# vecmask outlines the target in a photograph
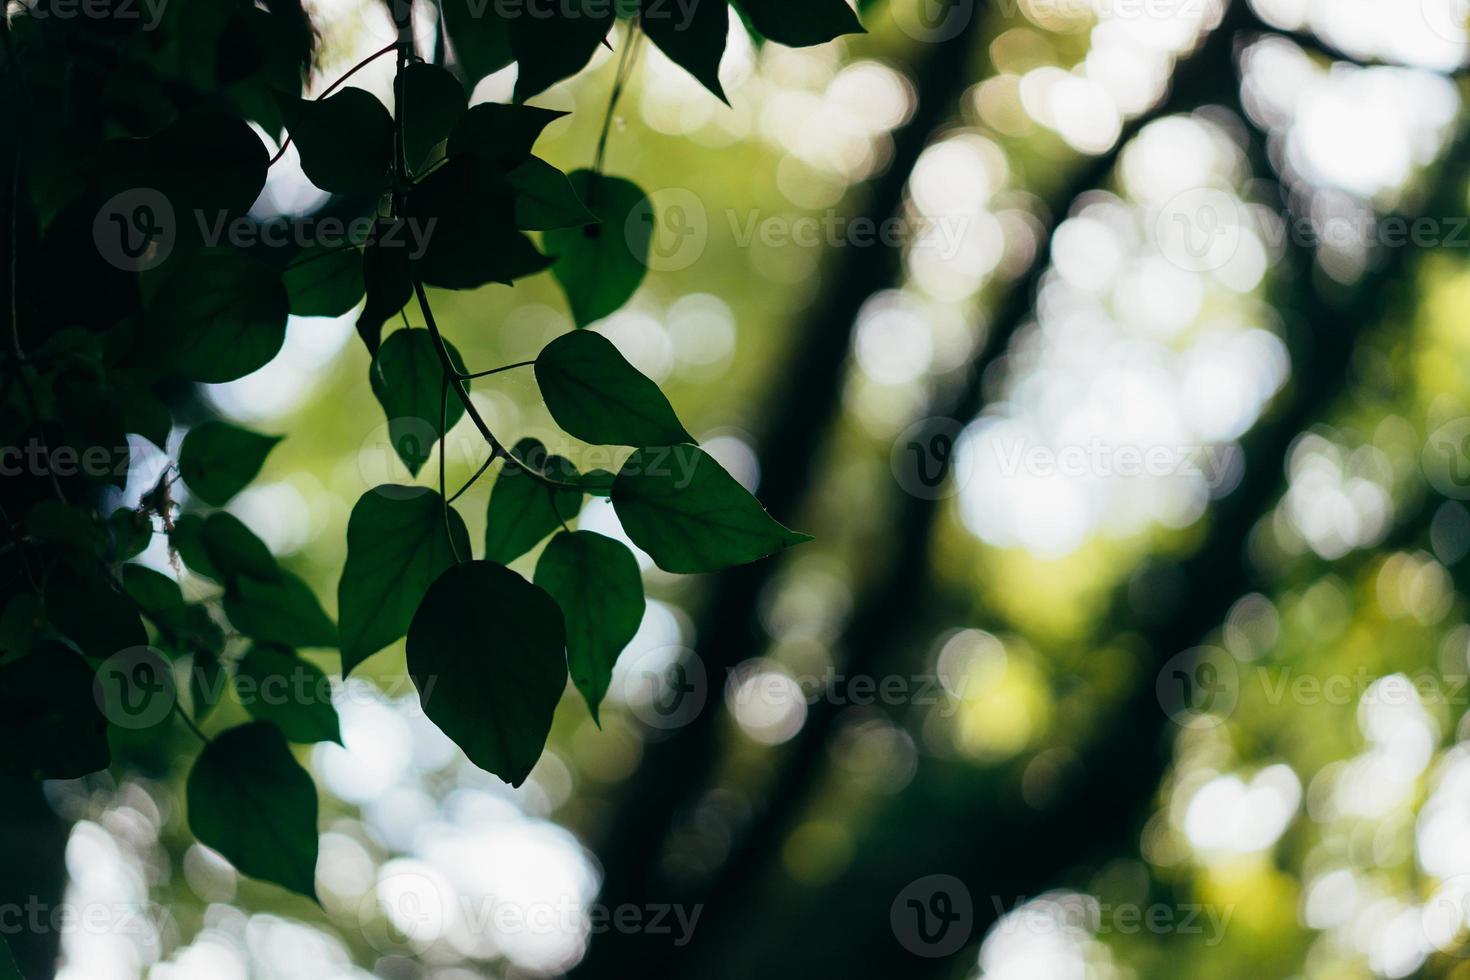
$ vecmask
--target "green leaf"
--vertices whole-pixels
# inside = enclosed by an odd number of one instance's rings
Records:
[[[128,648],[147,645],[147,635],[134,603],[110,584],[110,579],[93,575],[83,577],[63,572],[54,576],[45,586],[45,608],[47,617],[53,627],[73,642],[87,656],[103,659]]]
[[[312,183],[323,190],[346,194],[374,192],[386,186],[393,155],[393,121],[387,110],[375,96],[360,88],[346,87],[326,99],[316,100],[282,97],[281,102],[287,128],[299,152],[303,170]]]
[[[459,121],[449,139],[448,151],[452,157],[474,155],[504,170],[513,169],[531,158],[533,146],[548,125],[569,113],[536,107],[495,103],[483,103],[471,107]]]
[[[182,232],[194,229],[194,212],[244,212],[254,203],[266,181],[268,154],[261,138],[241,119],[214,109],[193,109],[152,136],[142,139],[119,138],[104,144],[100,153],[108,189],[152,188],[162,193],[174,210]]]
[[[173,528],[169,533],[170,545],[191,571],[221,582],[224,576],[214,564],[203,543],[202,537],[203,521],[197,514],[184,514],[175,519]]]
[[[95,673],[83,658],[59,643],[40,643],[30,654],[0,668],[0,740],[5,748],[0,754],[0,777],[70,779],[106,768],[110,763],[106,720],[95,697]]]
[[[224,597],[224,609],[231,622],[240,633],[262,642],[275,643],[291,647],[336,647],[338,632],[308,585],[293,574],[282,571],[280,581],[267,583],[248,578],[241,578],[232,583]]]
[[[185,379],[206,383],[222,383],[238,379],[264,366],[278,353],[284,341],[289,311],[289,296],[278,272],[237,251],[228,250],[184,257],[147,304],[147,318],[151,344],[162,364]]]
[[[595,469],[581,475],[575,480],[587,495],[601,497],[609,497],[617,475],[607,470]]]
[[[551,263],[515,225],[515,194],[505,174],[474,155],[454,158],[421,181],[409,194],[406,207],[409,224],[427,232],[415,269],[426,284],[452,289],[472,289],[494,281],[506,284],[546,269]]]
[[[306,743],[329,741],[341,743],[339,718],[331,700],[331,685],[323,671],[288,648],[257,643],[250,648],[236,666],[235,684],[237,696],[250,715],[259,720],[273,723],[289,742]]]
[[[719,79],[719,68],[725,50],[729,27],[729,10],[727,0],[700,0],[687,8],[661,0],[641,0],[641,15],[639,23],[651,41],[673,61],[685,69],[714,94],[728,105],[728,101]]]
[[[561,532],[551,539],[538,561],[533,582],[554,598],[564,617],[567,634],[567,655],[572,681],[581,692],[595,720],[610,683],[613,667],[618,657],[637,632],[645,611],[645,597],[637,560],[622,543],[590,531]]]
[[[608,176],[598,177],[585,169],[570,175],[571,185],[601,222],[574,229],[548,231],[542,245],[557,259],[552,271],[567,297],[576,323],[580,328],[616,312],[631,298],[644,278],[652,233],[652,222],[642,218],[652,214],[643,191],[630,181]],[[640,217],[629,220],[636,211]]]
[[[507,461],[498,476],[488,504],[485,557],[493,562],[508,563],[524,554],[567,521],[575,518],[581,506],[582,495],[579,491],[552,489],[520,466]],[[513,454],[532,468],[561,482],[574,482],[577,477],[574,465],[561,457],[548,455],[536,439],[524,439],[511,450]]]
[[[239,575],[267,582],[279,581],[281,572],[274,557],[267,546],[237,518],[226,512],[214,512],[204,519],[200,532],[200,540],[210,559],[211,565],[229,582]]]
[[[179,454],[179,472],[192,493],[208,503],[221,507],[245,487],[259,473],[267,456],[282,437],[262,435],[224,422],[211,420],[197,425],[185,435]]]
[[[347,556],[338,590],[342,667],[344,677],[368,657],[404,635],[428,587],[455,562],[455,555],[468,558],[472,553],[463,519],[450,507],[447,531],[442,497],[433,491],[402,487],[380,487],[363,495],[352,510],[347,531]]]
[[[524,782],[543,750],[567,676],[564,654],[565,630],[560,611],[551,596],[502,565],[486,560],[452,566],[432,584],[408,630],[407,663],[426,714],[480,767],[519,787]]]
[[[772,519],[757,501],[707,453],[693,446],[639,449],[625,463],[614,484],[612,494],[613,507],[630,539],[666,571],[681,573],[711,572],[751,562],[809,540],[811,536],[791,531]]]
[[[515,213],[517,227],[527,230],[549,230],[595,224],[599,219],[586,208],[564,173],[533,155],[507,174],[508,179],[517,196]]]
[[[403,102],[402,121],[405,158],[411,174],[419,174],[429,162],[435,147],[447,140],[467,108],[468,97],[460,82],[448,70],[423,62],[415,62],[405,67],[396,78],[401,89]]]
[[[404,329],[391,334],[377,353],[370,370],[370,385],[389,422],[389,436],[395,451],[413,475],[417,475],[446,430],[441,430],[442,365],[430,332],[420,329]],[[447,427],[452,428],[464,414],[464,406],[451,388],[444,403]],[[451,362],[460,373],[466,372],[456,348],[445,341]]]
[[[338,317],[350,312],[365,295],[362,257],[355,248],[336,246],[331,249],[319,244],[305,249],[295,257],[284,273],[284,283],[289,296],[290,313],[305,317]]]
[[[308,773],[297,763],[279,729],[266,722],[258,721],[227,730],[212,740],[198,756],[188,776],[186,790],[189,826],[199,841],[219,852],[244,874],[277,884],[316,901],[314,879],[318,850],[317,822],[318,796]]]
[[[372,238],[362,250],[361,271],[366,291],[366,302],[357,322],[357,329],[371,355],[376,355],[379,349],[382,327],[389,320],[397,316],[400,311],[413,297],[412,267],[408,248],[403,245],[408,235],[402,221],[383,220],[378,222]]]
[[[184,609],[185,601],[178,583],[173,578],[141,565],[129,563],[122,567],[121,576],[124,589],[145,615],[156,621],[167,621],[178,615],[179,610]]]
[[[149,516],[139,511],[123,508],[113,512],[108,521],[112,536],[114,551],[113,560],[125,561],[136,556],[146,549],[151,542],[153,534],[152,522]]]
[[[515,102],[522,102],[580,71],[589,61],[613,26],[614,18],[612,7],[604,0],[526,0],[524,12],[510,19],[510,40],[519,68],[514,94]]]
[[[468,85],[472,89],[479,80],[508,66],[515,59],[510,44],[509,26],[506,20],[499,16],[495,5],[487,0],[440,0],[447,31],[459,64],[465,73]]]
[[[755,29],[766,38],[791,47],[811,46],[825,43],[841,35],[865,32],[856,15],[844,0],[804,0],[800,3],[792,3],[787,0],[736,0]]]
[[[167,439],[172,427],[172,418],[166,405],[153,391],[141,384],[123,381],[112,388],[113,401],[121,408],[125,430],[142,436],[161,449],[166,448]]]
[[[576,331],[559,337],[542,350],[534,365],[536,379],[550,414],[561,428],[576,438],[598,445],[663,446],[694,442],[655,383],[636,370],[607,338],[589,331]]]

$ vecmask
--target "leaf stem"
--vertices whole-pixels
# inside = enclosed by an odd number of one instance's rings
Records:
[[[459,380],[465,381],[477,379],[490,376],[523,367],[531,366],[535,364],[535,360],[529,360],[506,365],[485,371],[470,374],[458,373]]]
[[[624,43],[616,71],[607,111],[603,123],[596,151],[593,168],[593,176],[599,176],[603,173],[606,150],[614,117],[623,92],[631,76],[642,37],[638,20],[634,18],[629,25],[627,38]],[[591,197],[595,182],[589,182],[588,196]]]
[[[447,431],[447,413],[449,376],[441,373],[441,390],[440,434],[438,452],[439,457],[438,472],[439,495],[442,503],[442,515],[447,539],[456,563],[463,563],[464,559],[460,554],[454,540],[450,518],[451,500],[446,499]]]
[[[211,744],[212,740],[197,724],[182,707],[177,698],[173,704],[173,709],[189,730],[195,734],[206,746]]]
[[[467,492],[480,478],[499,457],[496,453],[492,452],[485,462],[479,467],[475,473],[453,496],[449,498],[448,503],[452,504]]]

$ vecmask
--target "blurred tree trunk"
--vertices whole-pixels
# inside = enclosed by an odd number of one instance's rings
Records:
[[[795,334],[798,342],[769,398],[770,410],[754,446],[760,463],[762,501],[776,518],[790,520],[808,495],[826,437],[840,407],[842,385],[857,314],[868,297],[899,282],[902,254],[896,249],[878,245],[837,250],[824,269],[820,291]],[[608,908],[667,900],[668,887],[659,881],[659,861],[663,845],[678,816],[706,787],[717,758],[724,704],[717,687],[698,716],[666,741],[647,743],[639,768],[623,786],[618,811],[597,851],[606,876],[600,902]],[[860,212],[878,224],[900,212],[908,179],[921,152],[958,110],[958,100],[972,82],[986,6],[982,2],[953,39],[920,45],[913,77],[917,103],[912,118],[895,134],[891,164],[859,192],[865,200]],[[757,615],[758,598],[782,565],[770,560],[725,571],[711,582],[709,596],[697,620],[695,643],[707,677],[716,685],[729,669],[766,646]],[[589,954],[575,972],[580,977],[623,977],[643,972],[646,938],[610,931],[594,939]]]

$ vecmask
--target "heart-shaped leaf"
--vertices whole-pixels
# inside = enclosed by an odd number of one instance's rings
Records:
[[[192,493],[208,503],[221,507],[245,487],[259,472],[268,454],[281,441],[281,437],[263,435],[223,422],[212,420],[198,424],[184,436],[179,457],[179,472]]]
[[[585,326],[617,311],[635,294],[645,275],[653,228],[652,213],[643,191],[630,181],[581,170],[569,176],[574,190],[601,222],[579,228],[547,231],[542,242],[545,249],[557,258],[552,270],[568,299],[577,327]]]
[[[539,388],[553,418],[562,429],[576,438],[598,445],[663,446],[694,442],[655,383],[635,369],[608,339],[590,331],[574,331],[551,342],[538,356],[534,368]]]
[[[564,657],[565,630],[559,608],[550,595],[503,566],[486,560],[452,566],[431,586],[409,628],[406,660],[426,714],[479,766],[518,787],[524,782],[543,750],[568,673]]]
[[[788,0],[735,0],[745,13],[754,29],[766,38],[788,46],[801,47],[822,44],[844,34],[864,33],[864,29],[853,10],[844,0],[803,0],[799,3],[793,3]]]
[[[299,152],[303,170],[312,183],[326,191],[348,194],[375,192],[385,187],[392,163],[394,124],[387,110],[377,98],[363,89],[347,87],[321,101],[282,97],[282,108],[288,131]]]
[[[284,283],[288,293],[291,313],[298,316],[338,317],[350,312],[364,296],[365,287],[361,257],[355,248],[314,245],[304,250],[294,258],[284,272]]]
[[[341,743],[339,719],[331,700],[331,685],[323,671],[288,648],[266,644],[256,644],[249,649],[236,666],[235,685],[237,697],[252,717],[274,724],[288,741],[299,743],[330,741]]]
[[[577,227],[596,223],[599,219],[586,208],[564,173],[539,158],[530,157],[506,175],[516,194],[516,227],[527,230],[548,230]]]
[[[436,346],[428,330],[404,329],[391,334],[382,345],[370,369],[370,385],[388,420],[389,434],[394,450],[412,474],[417,475],[444,433],[454,426],[464,413],[463,404],[451,389],[441,402],[443,370]],[[451,362],[458,372],[464,373],[464,366],[456,349],[445,341]],[[441,430],[441,413],[447,425]]]
[[[231,622],[239,632],[259,641],[293,647],[335,647],[338,641],[336,627],[325,613],[310,586],[294,575],[283,571],[277,582],[261,582],[248,578],[239,578],[225,592],[224,608]]]
[[[567,632],[567,657],[572,680],[585,699],[595,721],[599,717],[599,707],[608,689],[617,657],[637,633],[645,611],[645,598],[638,562],[622,543],[590,531],[561,532],[554,536],[538,560],[534,582],[554,598],[563,613]]]
[[[411,174],[419,174],[432,160],[431,154],[438,145],[446,141],[467,108],[467,96],[463,87],[455,76],[445,69],[423,62],[416,62],[405,67],[398,75],[397,81],[403,102],[400,112],[406,162]]]
[[[409,223],[424,233],[423,251],[415,267],[424,283],[450,289],[472,289],[492,282],[507,283],[543,270],[551,263],[515,225],[515,193],[505,175],[497,168],[476,156],[452,157],[449,162],[422,180],[409,195],[406,209]]]
[[[506,564],[524,554],[564,523],[575,518],[581,505],[582,493],[574,490],[553,489],[520,466],[506,461],[497,479],[487,508],[486,559]],[[532,469],[559,482],[574,483],[578,478],[575,467],[564,458],[547,454],[543,446],[536,439],[523,439],[510,452]]]
[[[403,487],[380,487],[363,495],[353,509],[347,529],[347,556],[338,591],[343,676],[371,655],[404,635],[428,587],[455,562],[456,553],[465,558],[472,554],[463,519],[450,507],[447,530],[442,496],[432,491]]]
[[[661,0],[641,0],[640,25],[649,38],[673,61],[685,69],[722,101],[729,104],[719,79],[719,68],[725,50],[729,28],[729,10],[727,0],[701,0],[686,7]]]
[[[751,562],[810,540],[810,536],[791,531],[772,519],[759,502],[704,451],[692,446],[638,449],[625,463],[614,484],[611,499],[622,526],[632,540],[664,570],[679,573],[711,572]]]
[[[278,272],[237,251],[223,250],[174,260],[172,272],[147,303],[147,318],[151,339],[162,362],[175,373],[190,381],[221,383],[234,380],[261,368],[278,353],[284,341],[289,311],[289,296]]]
[[[314,878],[318,851],[316,790],[305,770],[297,763],[280,731],[269,722],[258,721],[228,730],[214,738],[198,756],[188,776],[186,790],[189,826],[198,840],[219,852],[244,874],[280,885],[316,901]]]
[[[483,103],[470,108],[459,121],[449,139],[448,149],[451,156],[475,155],[505,170],[513,169],[531,157],[533,147],[547,126],[568,113],[538,107],[492,103]]]

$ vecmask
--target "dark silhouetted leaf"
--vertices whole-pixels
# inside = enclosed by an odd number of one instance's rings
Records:
[[[110,764],[106,719],[99,708],[94,689],[95,673],[82,657],[58,643],[40,643],[30,654],[0,668],[0,736],[5,748],[0,754],[0,776],[24,778],[71,779],[105,768]]]
[[[223,579],[222,573],[217,569],[204,546],[202,538],[203,520],[196,514],[184,514],[176,518],[173,529],[169,533],[170,546],[193,572],[218,581]]]
[[[69,639],[87,656],[103,659],[128,648],[146,645],[147,635],[134,603],[102,577],[59,574],[45,585],[45,606],[47,617],[55,629]]]
[[[200,533],[200,539],[213,567],[227,582],[243,576],[266,582],[279,581],[281,573],[274,557],[267,546],[237,518],[225,511],[212,513],[204,519]]]
[[[212,218],[215,212],[241,213],[249,209],[259,195],[267,175],[268,154],[261,138],[240,118],[212,109],[198,109],[188,112],[150,138],[112,140],[103,147],[104,172],[110,189],[153,188],[165,195],[184,233],[196,227],[193,219],[195,212],[204,212]]]
[[[645,600],[641,576],[635,557],[623,544],[588,530],[557,533],[539,558],[533,581],[555,599],[563,614],[567,635],[567,658],[573,683],[581,692],[595,720],[606,693],[617,658],[636,633],[644,616]]]
[[[429,331],[405,329],[391,334],[379,350],[370,369],[370,385],[385,413],[394,450],[412,474],[417,475],[441,437],[441,400],[443,371],[437,350]],[[448,428],[452,428],[464,413],[463,404],[451,389],[444,403]],[[451,361],[457,370],[464,374],[464,366],[456,349],[446,341]]]
[[[361,261],[361,272],[366,290],[366,302],[357,322],[357,329],[371,355],[376,355],[379,349],[382,327],[390,319],[394,318],[413,297],[412,265],[408,248],[403,244],[409,239],[403,222],[379,221],[373,237],[364,248]]]
[[[426,284],[452,289],[471,289],[493,282],[507,283],[543,270],[551,264],[515,226],[515,194],[506,176],[477,156],[456,157],[425,178],[408,196],[407,219],[417,227],[430,230],[415,269]]]
[[[822,44],[844,34],[864,33],[864,29],[850,6],[843,0],[803,0],[799,3],[793,3],[788,0],[736,0],[747,16],[755,30],[768,39],[788,46],[799,47]]]
[[[462,518],[450,507],[448,532],[443,511],[443,498],[435,492],[404,487],[380,487],[363,495],[353,509],[347,531],[347,557],[338,589],[342,668],[344,677],[371,655],[404,635],[428,587],[460,557],[468,558],[473,554]]]
[[[282,108],[287,128],[300,154],[302,168],[311,182],[321,189],[337,193],[368,193],[384,188],[392,164],[393,144],[393,121],[387,110],[377,98],[363,89],[347,87],[323,100],[282,99]]]
[[[270,723],[258,721],[224,731],[202,750],[189,773],[186,790],[189,826],[199,841],[218,851],[244,874],[277,884],[316,901],[314,878],[318,851],[316,790],[305,770],[297,763],[280,731]]]
[[[341,742],[339,719],[331,700],[331,685],[323,671],[288,648],[257,643],[250,648],[236,666],[235,683],[237,696],[253,718],[273,723],[289,742],[308,743],[327,741]]]
[[[552,597],[502,565],[486,560],[452,566],[432,584],[412,622],[407,637],[407,663],[426,714],[479,766],[516,786],[522,784],[541,755],[566,680],[565,633],[561,612]]]
[[[506,175],[517,195],[515,212],[517,227],[528,230],[549,230],[583,226],[598,222],[597,217],[589,211],[577,195],[566,175],[551,165],[535,157],[530,157]]]
[[[147,305],[147,317],[151,338],[160,360],[175,373],[187,379],[207,383],[221,383],[237,379],[267,364],[280,349],[284,340],[290,301],[279,273],[242,253],[226,250],[188,257],[179,263]]]
[[[509,65],[515,59],[510,44],[509,23],[498,14],[497,6],[488,0],[442,0],[441,5],[447,31],[459,63],[464,71],[470,89],[481,79]]]
[[[487,509],[486,559],[507,564],[522,555],[563,524],[575,518],[581,505],[582,495],[579,491],[552,489],[519,466],[506,461],[497,479]],[[515,455],[534,469],[560,482],[573,482],[578,478],[573,464],[561,457],[548,455],[536,439],[524,439],[511,450]]]
[[[474,155],[505,170],[517,167],[531,157],[533,146],[547,126],[568,113],[536,107],[495,103],[482,103],[470,108],[459,121],[449,139],[448,149],[451,156]]]
[[[595,175],[585,169],[569,175],[573,188],[602,223],[575,229],[548,231],[542,244],[556,259],[553,272],[568,298],[576,324],[583,327],[617,311],[633,296],[644,277],[652,232],[652,221],[629,220],[630,214],[653,214],[645,202],[646,195],[634,184],[621,178]]]
[[[757,560],[809,540],[810,536],[789,530],[771,518],[757,500],[704,451],[692,446],[640,449],[626,461],[613,487],[612,501],[622,526],[632,541],[649,554],[662,570],[681,573],[711,572]]]
[[[260,434],[218,421],[206,421],[191,429],[184,438],[179,454],[179,472],[191,492],[208,503],[221,507],[246,486],[259,473],[267,455],[282,438]]]
[[[655,383],[636,370],[607,338],[589,331],[575,331],[558,338],[541,351],[534,366],[537,382],[550,413],[560,427],[575,438],[598,445],[663,446],[694,442]]]
[[[405,157],[410,174],[419,174],[431,161],[434,148],[447,140],[466,110],[468,99],[463,87],[453,74],[442,68],[422,62],[406,65],[396,83],[401,87],[403,102],[401,111]]]
[[[363,299],[365,291],[362,259],[356,249],[351,247],[314,245],[300,252],[285,270],[284,281],[289,297],[291,313],[298,316],[338,317],[350,311]]]
[[[514,95],[516,102],[522,102],[580,71],[589,61],[613,26],[614,16],[612,5],[603,0],[526,0],[524,10],[510,20],[510,42],[519,67]]]
[[[729,27],[729,10],[727,0],[700,0],[687,6],[660,0],[641,0],[640,25],[649,38],[672,60],[685,69],[722,101],[728,102],[719,79],[719,67],[725,50]]]
[[[239,632],[256,640],[293,647],[336,647],[337,629],[325,613],[311,588],[293,574],[282,571],[279,581],[266,583],[243,577],[232,583],[224,598],[225,613]]]

